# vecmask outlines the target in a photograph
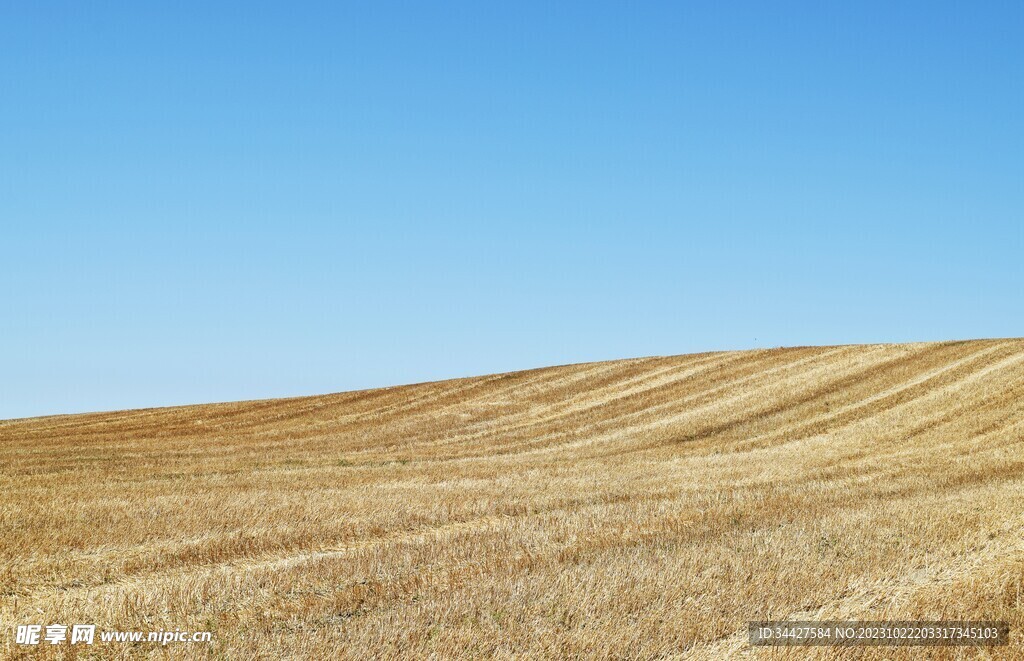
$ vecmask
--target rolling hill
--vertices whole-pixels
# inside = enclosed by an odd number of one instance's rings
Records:
[[[5,624],[4,656],[55,654],[66,646],[18,646],[12,632],[17,624],[91,623],[102,629],[211,631],[213,643],[99,643],[91,651],[107,654],[301,658],[430,656],[716,658],[747,653],[746,622],[765,619],[1001,619],[1011,623],[1011,645],[987,650],[999,658],[1024,656],[1024,339],[913,344],[790,348],[620,360],[313,397],[0,421],[0,619]],[[917,656],[915,649],[863,648],[865,657]],[[962,648],[930,648],[934,655],[974,654]]]

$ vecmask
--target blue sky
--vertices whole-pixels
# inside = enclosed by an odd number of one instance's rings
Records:
[[[1024,335],[1024,5],[1018,2],[817,2],[57,3],[4,3],[0,21],[0,418],[319,393],[602,359],[782,345],[887,342]]]

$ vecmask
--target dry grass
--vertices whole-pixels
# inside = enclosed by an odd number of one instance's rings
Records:
[[[19,656],[12,628],[17,623],[95,623],[102,629],[213,629],[213,645],[93,645],[91,654],[252,658],[425,657],[721,657],[746,654],[745,622],[795,617],[834,619],[1008,619],[1013,630],[1011,646],[986,651],[926,648],[930,656],[1024,658],[1024,339],[957,343],[781,349],[617,361],[308,398],[45,418],[0,422],[0,615],[5,631],[0,654]],[[860,656],[920,658],[922,651],[868,648]],[[32,654],[82,653],[87,648],[45,646]]]

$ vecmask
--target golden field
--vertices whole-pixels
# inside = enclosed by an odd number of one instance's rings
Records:
[[[723,658],[750,655],[762,658],[1024,658],[1024,340],[776,349],[620,360],[315,397],[0,421],[0,654],[9,657],[435,658]],[[788,652],[746,645],[746,622],[765,619],[984,619],[1010,622],[1011,644],[996,648],[863,648],[839,652],[808,648]],[[101,630],[210,630],[214,642],[18,646],[13,628],[28,623],[93,623]]]

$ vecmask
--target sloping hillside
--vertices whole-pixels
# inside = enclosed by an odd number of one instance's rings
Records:
[[[323,658],[372,655],[649,656],[686,654],[709,659],[744,650],[746,621],[797,617],[839,619],[927,618],[1009,620],[1014,630],[1012,644],[993,654],[1024,657],[1024,340],[799,348],[623,360],[306,398],[120,412],[0,422],[0,614],[8,630],[4,655],[56,650],[18,647],[12,632],[15,624],[94,623],[101,629],[212,630],[214,643],[172,643],[176,654]],[[159,645],[110,643],[100,651],[150,653]],[[890,656],[894,651],[871,647],[868,654]]]

